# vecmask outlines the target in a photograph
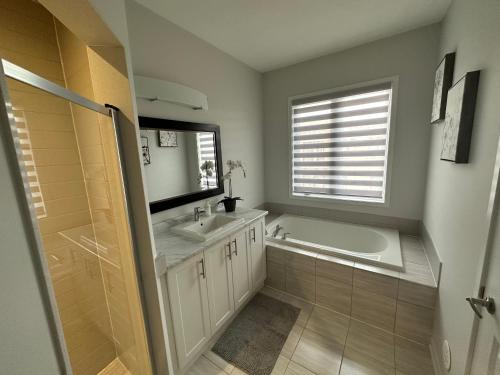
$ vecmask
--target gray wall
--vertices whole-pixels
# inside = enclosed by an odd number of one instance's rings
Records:
[[[439,26],[433,25],[330,55],[264,74],[265,166],[266,201],[270,202],[318,207],[330,209],[353,211],[411,219],[421,219],[425,188],[425,181],[430,130],[429,123],[433,91],[433,78],[436,65],[439,39]],[[290,96],[348,85],[395,75],[399,75],[399,87],[393,160],[390,207],[386,207],[299,200],[289,198],[289,131],[287,101]]]
[[[435,348],[440,349],[443,338],[449,339],[452,351],[452,374],[463,374],[473,315],[464,298],[471,294],[478,267],[478,259],[486,237],[486,212],[499,133],[500,111],[500,2],[492,0],[455,0],[443,22],[441,39],[440,56],[452,51],[456,51],[454,83],[468,71],[482,69],[473,131],[469,164],[457,165],[439,160],[440,156],[443,125],[433,126],[432,130],[424,220],[424,224],[443,262],[440,290],[436,313],[434,336]]]
[[[182,84],[196,89],[208,95],[209,111],[196,111],[164,103],[152,103],[138,99],[138,109],[140,114],[173,119],[219,124],[221,129],[223,163],[229,159],[241,159],[247,168],[247,180],[239,176],[233,179],[233,192],[245,199],[242,205],[252,207],[262,204],[264,200],[263,146],[262,93],[262,75],[226,54],[147,9],[131,1],[127,1],[127,12],[133,69],[135,74],[162,79]],[[157,221],[186,212],[191,212],[193,206],[203,204],[200,202],[153,215],[153,221]]]

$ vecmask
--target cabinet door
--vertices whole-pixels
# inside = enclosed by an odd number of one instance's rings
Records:
[[[247,246],[246,230],[242,230],[231,239],[230,246],[232,253],[232,267],[233,289],[235,308],[236,309],[244,303],[249,297],[251,293],[251,288],[250,261],[249,252]]]
[[[168,271],[167,276],[168,287],[174,334],[179,364],[180,369],[202,349],[205,342],[209,340],[211,333],[207,289],[206,273],[203,253],[191,259]]]
[[[231,265],[231,257],[232,255],[229,240],[229,238],[224,241],[206,250],[205,251],[208,291],[208,296],[210,313],[210,317],[212,332],[214,332],[229,319],[234,311],[233,285]]]
[[[262,285],[266,277],[266,261],[264,237],[264,220],[259,220],[259,221],[251,225],[248,232],[248,238],[250,253],[252,269],[252,286],[255,290],[258,286]]]

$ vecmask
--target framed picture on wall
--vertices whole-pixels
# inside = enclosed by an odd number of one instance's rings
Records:
[[[151,164],[151,161],[148,138],[147,136],[141,136],[141,143],[142,149],[143,163],[144,165],[148,165]]]
[[[447,99],[445,122],[442,141],[441,160],[452,161],[456,163],[466,163],[468,162],[474,116],[480,71],[469,72],[450,88]]]
[[[174,131],[158,130],[158,134],[159,146],[162,147],[178,147],[177,136],[177,132]]]
[[[436,70],[435,76],[433,101],[431,119],[431,123],[435,123],[441,121],[445,118],[448,91],[452,85],[455,59],[455,53],[450,53],[445,55],[445,56],[439,64]]]

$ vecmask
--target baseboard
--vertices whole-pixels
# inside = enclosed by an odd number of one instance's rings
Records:
[[[402,233],[413,235],[418,235],[420,228],[420,221],[418,220],[371,214],[359,212],[330,209],[315,207],[284,204],[271,202],[267,202],[259,206],[273,214],[281,214],[285,213],[312,217],[317,218],[331,220],[336,220],[356,224],[368,225],[396,229]]]
[[[439,254],[426,227],[423,221],[420,226],[420,236],[424,245],[424,249],[437,285],[439,286],[440,282],[440,278],[442,269],[442,263],[440,259]]]
[[[436,375],[445,375],[445,371],[442,365],[442,363],[440,351],[434,337],[432,337],[429,346],[434,373]]]

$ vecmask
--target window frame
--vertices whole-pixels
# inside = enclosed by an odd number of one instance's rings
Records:
[[[397,106],[399,83],[399,76],[391,76],[373,80],[360,82],[348,85],[288,97],[288,135],[289,159],[288,163],[289,167],[289,178],[288,182],[289,194],[289,199],[296,200],[335,203],[340,203],[352,205],[361,205],[381,207],[390,207],[390,201],[393,158],[396,128],[396,122]],[[355,89],[376,85],[390,82],[392,90],[390,108],[390,119],[388,125],[388,146],[386,150],[385,176],[383,200],[374,198],[364,197],[344,196],[340,195],[336,196],[321,196],[320,194],[302,195],[295,194],[293,190],[293,118],[292,101],[300,99]]]

